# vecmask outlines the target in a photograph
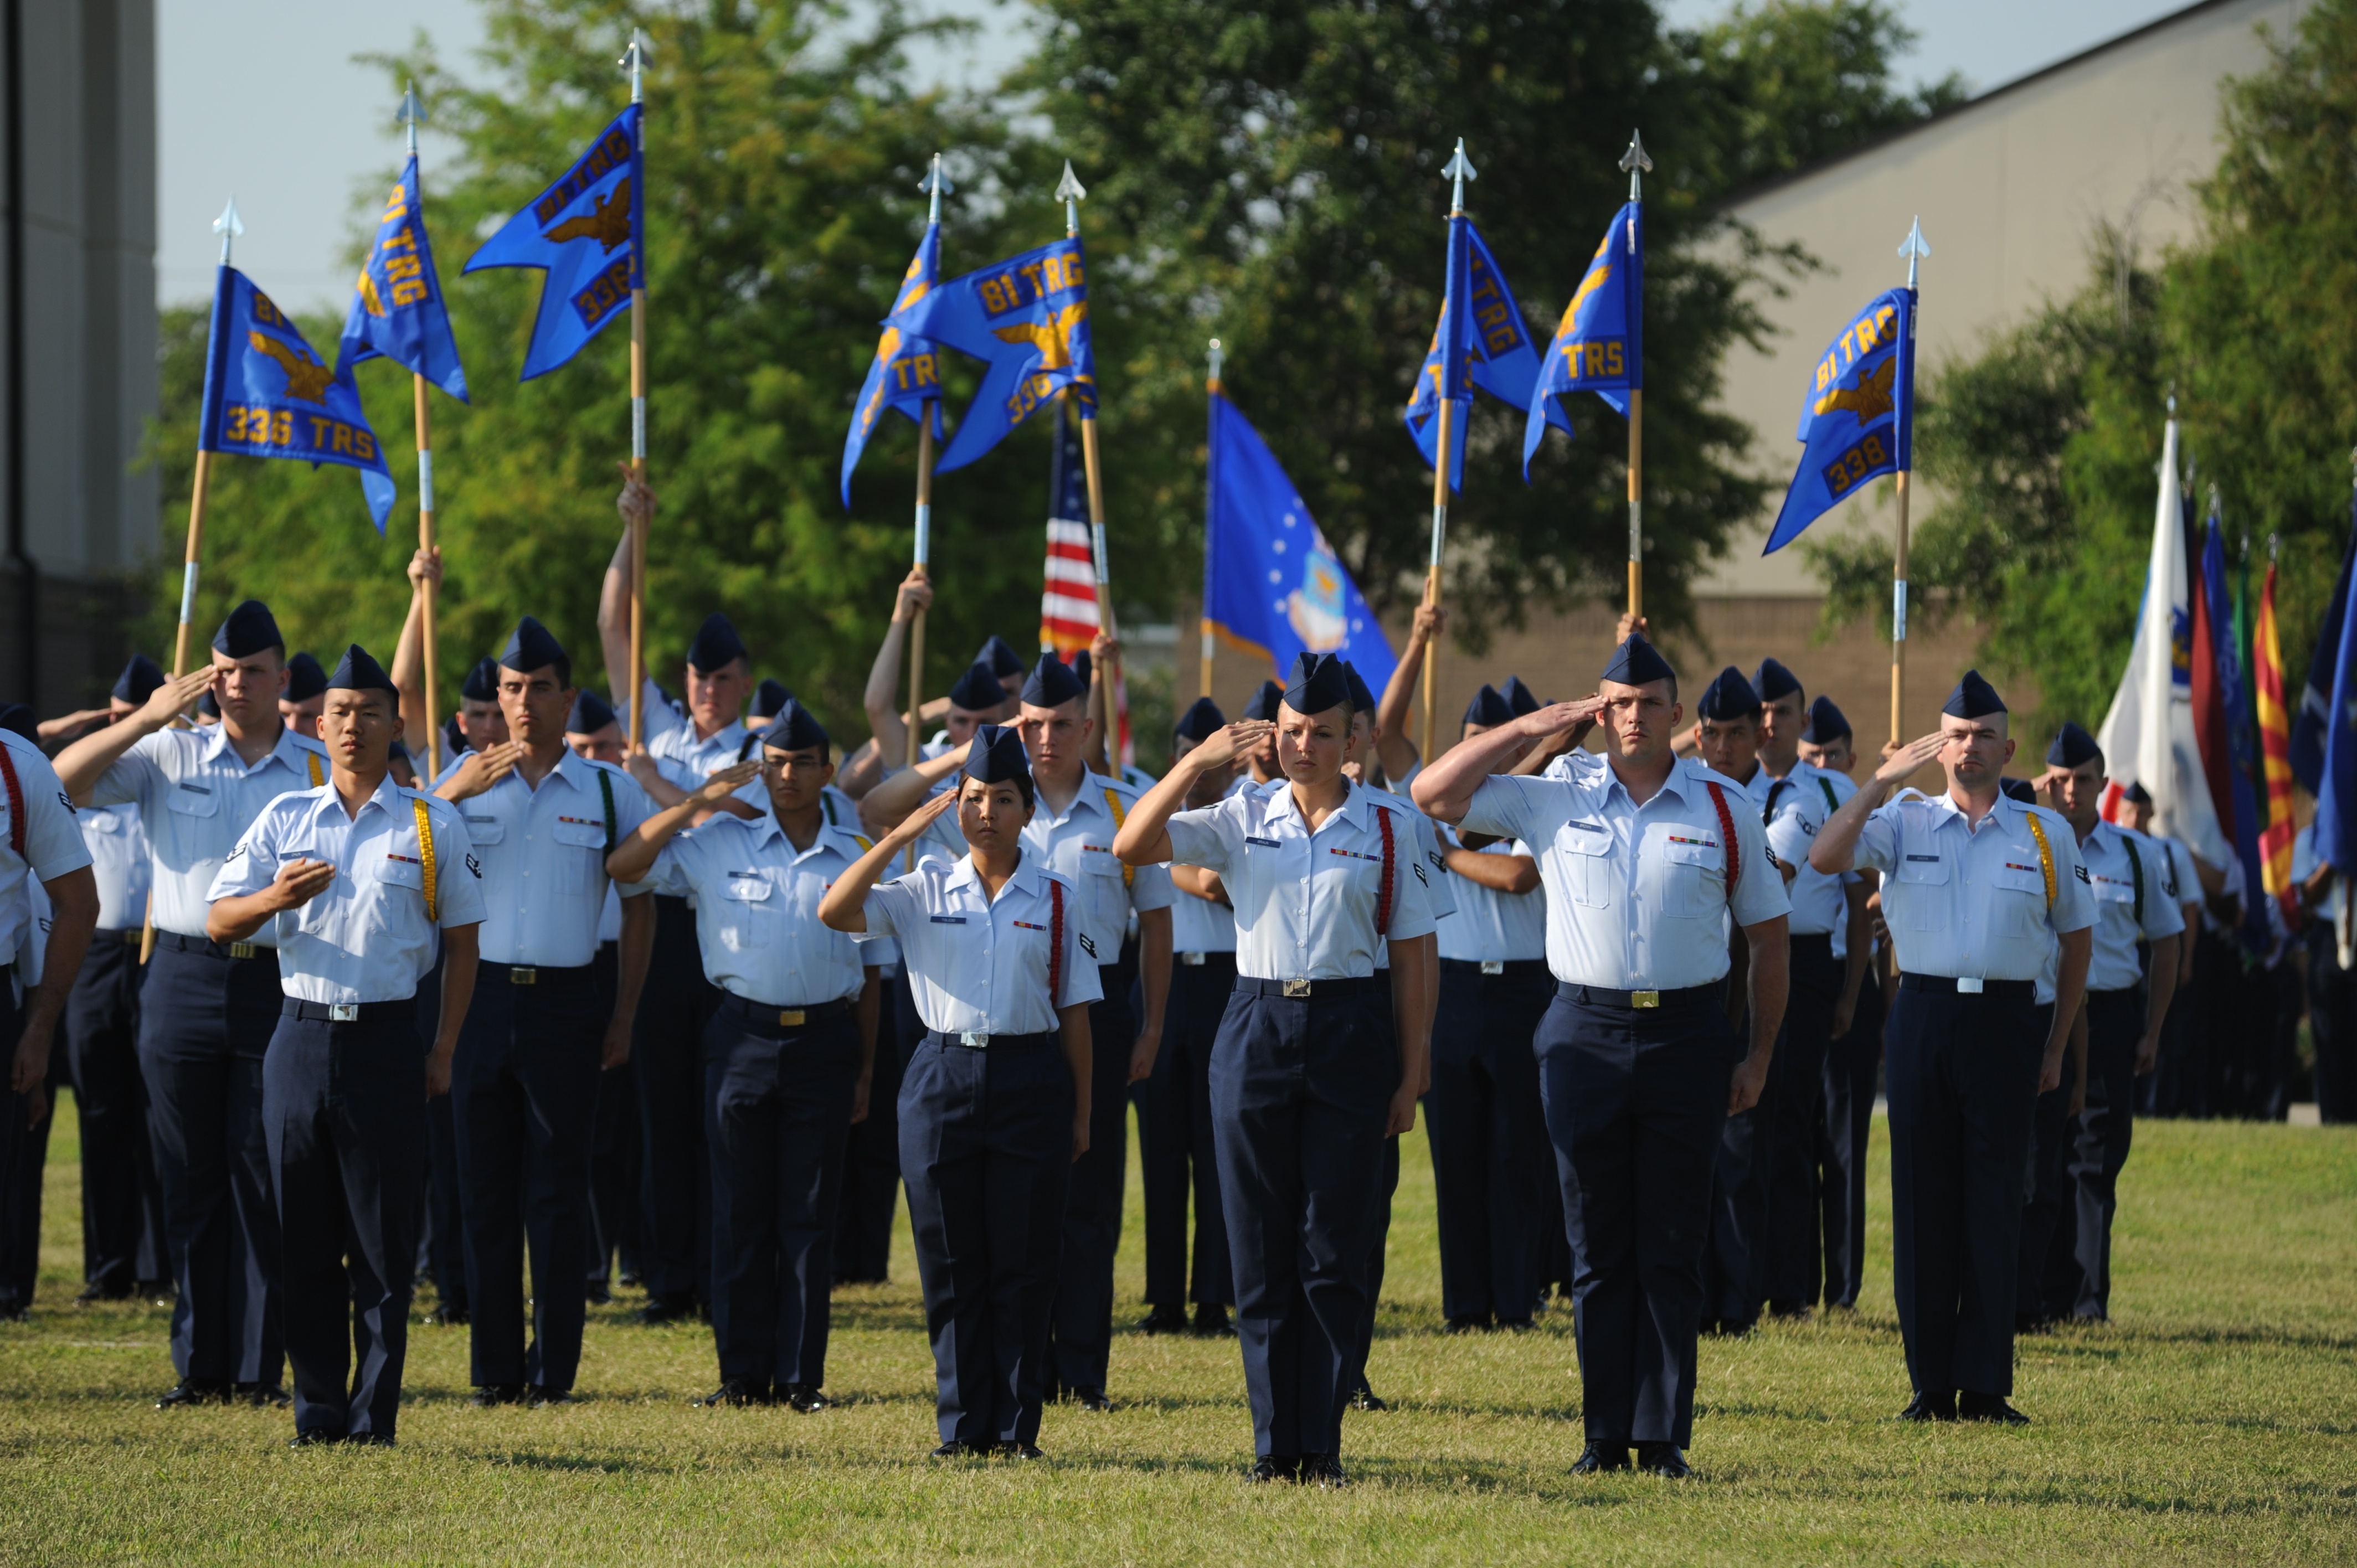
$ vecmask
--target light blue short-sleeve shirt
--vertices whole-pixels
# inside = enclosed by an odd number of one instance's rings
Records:
[[[1868,816],[1857,844],[1856,865],[1883,872],[1882,907],[1900,971],[1930,976],[2035,982],[2052,938],[2092,926],[2095,905],[2073,832],[2058,813],[2001,796],[1977,825],[1970,825],[1949,794],[1910,794],[1883,804]],[[2034,820],[2043,833],[2045,852],[2030,824]]]

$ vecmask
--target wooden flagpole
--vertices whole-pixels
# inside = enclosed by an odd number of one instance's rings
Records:
[[[931,499],[933,461],[933,421],[938,404],[919,404],[920,438],[915,505],[912,567],[918,575],[929,582]],[[920,604],[912,618],[907,650],[909,697],[903,764],[912,768],[921,759],[920,718],[927,608]],[[930,171],[918,188],[930,197],[929,227],[940,224],[942,196],[953,189],[939,153],[933,154]],[[906,870],[914,871],[916,848],[912,842],[906,854]]]
[[[1212,491],[1216,478],[1217,454],[1215,446],[1207,451],[1206,484],[1207,489],[1204,598],[1200,621],[1200,696],[1208,699],[1212,694],[1217,639],[1209,609],[1211,592],[1216,500]],[[1208,342],[1209,373],[1206,385],[1207,400],[1222,396],[1223,346],[1216,337]]]
[[[1907,585],[1909,534],[1910,472],[1903,467],[1895,475],[1898,513],[1893,589],[1893,627],[1889,734],[1892,746],[1904,745],[1903,698],[1907,620]],[[1910,231],[1897,252],[1908,262],[1907,287],[1910,295],[1909,334],[1916,333],[1918,261],[1931,254],[1931,249],[1921,233],[1919,218],[1910,224]],[[1911,384],[1902,391],[1909,400],[1908,418],[1911,419]]]
[[[441,769],[437,707],[438,645],[436,624],[438,587],[430,575],[423,581],[422,673],[427,768],[425,777],[429,787]],[[419,515],[419,548],[430,557],[436,548],[430,424],[426,377],[414,370],[414,424],[418,466]],[[411,82],[397,117],[406,127],[407,154],[414,162],[418,153],[417,127],[427,117]]]
[[[645,668],[645,588],[647,574],[648,524],[642,514],[630,522],[631,590],[630,631],[629,718],[628,746],[633,753],[640,748],[643,733]],[[635,480],[643,487],[647,483],[646,387],[647,377],[646,290],[642,283],[631,290],[631,338],[630,364],[632,425],[632,466]],[[642,32],[635,27],[623,62],[630,75],[631,103],[643,105],[643,60],[648,48]],[[646,235],[638,232],[631,237],[639,249],[638,270],[642,279],[646,269]],[[644,112],[637,126],[643,158]]]
[[[1628,483],[1629,528],[1628,549],[1628,610],[1632,621],[1642,618],[1642,546],[1641,505],[1642,489],[1641,389],[1633,387],[1628,391]],[[1618,166],[1630,174],[1630,202],[1641,202],[1641,174],[1654,166],[1642,146],[1641,136],[1632,131],[1632,140]]]
[[[1099,628],[1108,638],[1118,637],[1110,593],[1108,547],[1095,406],[1092,401],[1079,404],[1091,526]],[[1103,732],[1108,772],[1117,772],[1121,762],[1119,726],[1121,662],[1117,649],[1103,660],[1104,668],[1092,671],[1103,693]],[[1067,159],[1055,197],[1066,203],[1068,238],[1079,238],[1078,204],[1087,195]],[[1072,391],[1068,385],[1059,395],[1071,400]]]
[[[1437,609],[1442,602],[1441,581],[1455,427],[1454,401],[1444,395],[1440,399],[1433,494],[1433,516],[1429,562],[1422,603]],[[1440,639],[1437,637],[1425,647],[1420,756],[1428,766],[1435,755]],[[1442,173],[1453,180],[1450,225],[1464,217],[1463,199],[1466,181],[1478,177],[1459,137],[1452,158]],[[1449,368],[1443,365],[1439,390],[1446,392]],[[1445,330],[1442,336],[1444,350],[1454,346]]]

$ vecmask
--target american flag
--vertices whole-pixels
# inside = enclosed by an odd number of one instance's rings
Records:
[[[1051,473],[1050,502],[1047,522],[1039,647],[1069,662],[1090,647],[1100,627],[1083,448],[1080,423],[1065,399],[1059,398]],[[1123,764],[1133,760],[1125,679],[1115,695],[1119,721],[1117,756]]]

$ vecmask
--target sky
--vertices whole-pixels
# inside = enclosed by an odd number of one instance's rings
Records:
[[[247,231],[234,250],[236,263],[281,303],[294,309],[342,308],[351,285],[353,241],[401,157],[396,87],[355,55],[404,49],[419,31],[429,35],[445,67],[468,76],[483,34],[475,0],[406,0],[399,8],[310,0],[238,0],[236,27],[222,27],[221,0],[156,0],[159,111],[158,303],[188,303],[208,295],[220,243],[210,226],[233,194]],[[1902,79],[1932,80],[1960,70],[1976,91],[2006,82],[2183,7],[2183,0],[1898,0],[1920,43],[1901,65]],[[912,0],[918,14],[970,16],[985,25],[970,49],[917,51],[912,61],[921,80],[980,88],[1020,56],[1023,38],[1020,0]],[[1661,0],[1674,25],[1697,26],[1727,13],[1727,0]],[[435,158],[450,153],[428,127],[420,150],[429,202]]]

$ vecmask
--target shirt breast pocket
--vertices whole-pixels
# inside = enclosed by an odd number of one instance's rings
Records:
[[[1990,877],[1995,888],[1991,915],[1997,935],[2017,938],[2034,937],[2044,928],[2046,913],[2044,873],[2034,858],[2013,854]]]
[[[1585,827],[1577,823],[1567,823],[1556,832],[1555,844],[1561,856],[1574,902],[1583,908],[1602,908],[1611,906],[1613,834],[1599,827]]]
[[[226,854],[229,845],[226,819],[221,812],[220,796],[205,789],[181,785],[173,789],[166,798],[167,813],[179,844],[194,858],[221,858]]]
[[[554,825],[552,835],[559,846],[558,891],[571,896],[590,892],[596,868],[602,866],[606,837],[601,825],[560,821]]]
[[[778,902],[772,884],[765,877],[730,876],[723,886],[720,910],[722,944],[733,951],[745,951],[770,946]]]
[[[1707,838],[1692,829],[1658,828],[1648,848],[1658,858],[1663,910],[1673,917],[1697,919],[1721,912],[1725,908],[1725,854],[1715,834]]]
[[[1950,869],[1943,855],[1903,853],[1894,874],[1896,898],[1886,898],[1886,916],[1896,912],[1903,928],[1921,931],[1943,931],[1948,928]],[[1896,911],[1888,907],[1895,902]]]

